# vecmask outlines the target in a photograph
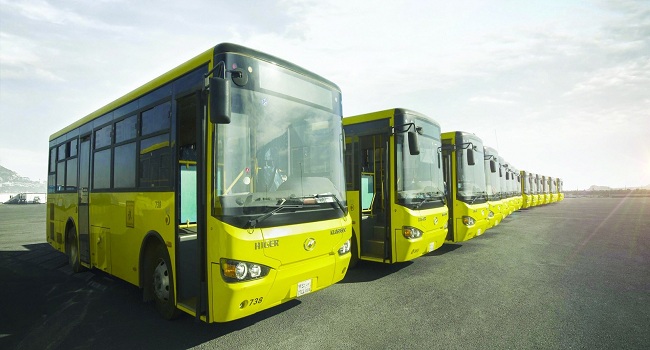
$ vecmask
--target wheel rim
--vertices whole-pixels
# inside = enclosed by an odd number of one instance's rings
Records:
[[[154,270],[153,282],[153,286],[154,292],[157,298],[162,301],[168,301],[169,297],[169,271],[166,264],[164,260],[160,260]]]

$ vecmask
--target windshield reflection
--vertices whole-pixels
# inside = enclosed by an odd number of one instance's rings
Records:
[[[345,195],[343,174],[341,116],[308,105],[278,96],[257,91],[233,89],[231,124],[217,125],[216,140],[217,149],[216,158],[215,191],[219,201],[215,203],[217,214],[228,216],[260,215],[282,207],[283,213],[311,209],[345,209]],[[240,217],[236,220],[238,225],[250,225],[251,218]]]
[[[396,148],[396,171],[397,203],[404,205],[414,205],[416,209],[422,209],[427,207],[426,203],[431,201],[442,202],[444,198],[444,186],[440,150],[441,144],[439,127],[431,123],[418,119],[416,123],[421,129],[422,134],[418,135],[420,155],[411,155],[405,133],[396,134]]]
[[[486,199],[486,186],[484,168],[483,164],[480,160],[484,159],[483,144],[476,140],[463,140],[463,142],[471,142],[469,147],[473,148],[474,155],[474,159],[477,160],[474,165],[468,165],[467,156],[468,149],[459,149],[456,153],[458,168],[458,194],[459,198],[473,202],[480,198]]]

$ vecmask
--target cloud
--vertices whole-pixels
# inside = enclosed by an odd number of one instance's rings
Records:
[[[565,96],[570,97],[577,95],[596,94],[603,94],[616,89],[624,89],[628,90],[637,89],[650,88],[650,56],[645,57],[641,57],[635,60],[622,63],[612,67],[601,68],[595,71],[584,80],[579,82],[569,91],[565,93]]]
[[[43,49],[35,42],[27,38],[1,32],[0,35],[0,45],[3,49],[0,52],[0,71],[3,79],[18,79],[27,77],[55,81],[64,81],[65,79],[48,68],[49,66],[43,56]]]
[[[475,96],[470,98],[469,101],[470,103],[483,104],[510,105],[513,105],[517,103],[512,97],[514,97],[512,93],[505,93],[498,97],[490,96]]]
[[[55,6],[46,1],[41,0],[33,1],[28,0],[16,1],[10,1],[4,0],[2,4],[4,8],[3,12],[13,12],[26,19],[43,24],[48,24],[60,26],[72,26],[77,28],[96,29],[107,31],[113,31],[127,29],[130,27],[114,25],[95,17],[84,16],[70,6],[63,6],[59,4]]]

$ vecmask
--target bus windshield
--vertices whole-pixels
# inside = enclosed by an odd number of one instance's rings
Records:
[[[339,92],[300,79],[301,84],[294,87],[300,91],[291,92],[289,84],[275,84],[283,91],[232,89],[232,114],[230,124],[217,125],[215,145],[215,192],[218,199],[215,203],[215,212],[227,222],[239,227],[246,227],[296,223],[331,217],[342,217],[346,211],[345,182],[343,178],[342,137],[341,116],[334,113],[338,108],[326,109],[315,104],[325,105],[323,95],[333,96]],[[309,89],[320,94],[319,102],[302,100],[308,98]],[[283,221],[265,220],[277,212]],[[283,70],[269,65],[265,69]],[[300,212],[313,215],[291,215]],[[278,74],[276,80],[288,75]],[[298,81],[297,76],[290,76],[293,80]]]
[[[423,119],[416,119],[415,123],[422,133],[418,135],[420,155],[411,155],[409,149],[406,133],[397,133],[396,138],[396,172],[397,204],[411,206],[415,209],[424,209],[444,205],[444,186],[440,151],[441,143],[439,126]]]
[[[484,155],[483,146],[481,142],[473,139],[468,140],[466,139],[460,143],[469,142],[474,153],[475,165],[469,165],[467,159],[468,148],[457,149],[458,179],[458,199],[465,201],[474,202],[481,198],[486,201],[486,186],[484,170],[484,166],[482,162]]]

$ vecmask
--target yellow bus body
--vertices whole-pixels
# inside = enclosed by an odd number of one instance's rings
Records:
[[[183,221],[177,208],[182,208],[180,190],[183,169],[196,165],[196,161],[183,160],[178,143],[182,137],[167,136],[167,140],[145,145],[145,136],[133,136],[134,144],[142,145],[134,159],[168,148],[177,154],[166,158],[170,171],[180,171],[171,177],[168,191],[155,191],[142,185],[129,188],[113,190],[114,172],[117,168],[112,165],[108,171],[111,185],[95,190],[89,183],[97,173],[92,162],[103,149],[116,153],[121,144],[115,140],[115,131],[111,131],[109,145],[96,150],[97,132],[106,125],[117,131],[117,124],[134,116],[143,116],[155,103],[174,103],[179,109],[170,109],[169,118],[181,118],[180,113],[186,113],[199,120],[208,106],[200,106],[204,75],[212,68],[215,56],[230,54],[274,67],[290,67],[296,75],[300,74],[335,93],[340,93],[335,85],[286,61],[233,44],[220,44],[52,135],[50,139],[50,163],[48,181],[46,241],[57,250],[69,255],[71,264],[78,262],[79,267],[101,270],[147,291],[145,270],[148,254],[157,250],[165,251],[169,260],[170,312],[162,313],[167,319],[174,315],[173,310],[180,310],[207,322],[226,322],[250,315],[303,295],[328,287],[344,278],[351,257],[344,248],[349,246],[352,230],[352,220],[342,204],[328,201],[340,216],[291,224],[241,228],[222,221],[211,205],[220,201],[210,189],[214,181],[211,165],[214,143],[210,137],[205,138],[204,151],[206,159],[204,181],[196,171],[196,213],[204,218],[204,223]],[[223,271],[228,268],[227,261],[256,263],[268,268],[267,275],[243,281],[227,281]],[[81,164],[87,157],[81,155],[85,146],[88,150],[87,163],[88,184],[81,186]],[[87,221],[87,247],[79,254],[82,243],[80,225]],[[216,123],[205,122],[205,135],[217,135]],[[182,112],[180,107],[182,98],[192,99],[196,104]],[[170,122],[167,134],[172,135],[185,129]],[[332,131],[338,135],[343,131],[338,112],[338,132],[334,121]],[[178,97],[170,86],[180,86],[184,89]],[[197,236],[203,237],[203,243],[187,246],[185,242],[197,242]],[[304,204],[317,205],[317,199],[305,199]],[[166,97],[155,95],[169,87]],[[87,219],[82,218],[80,212],[86,207]],[[146,169],[141,160],[134,168]],[[137,107],[140,100],[147,100],[146,105]],[[240,169],[225,169],[236,174]],[[342,161],[339,176],[343,180]],[[202,202],[206,211],[199,210]],[[170,161],[177,158],[178,164]],[[322,121],[315,128],[321,128]]]
[[[403,262],[412,260],[439,248],[444,244],[447,233],[447,225],[448,215],[446,206],[442,208],[415,211],[396,205],[391,214],[391,218],[393,225],[393,229],[391,232],[391,253],[394,258],[392,262]],[[352,231],[356,234],[361,232],[361,221],[364,215],[356,208],[361,208],[360,197],[359,191],[348,191],[348,199],[350,215],[352,216]],[[420,228],[423,232],[422,237],[413,240],[409,240],[404,237],[402,229],[403,226],[410,226]],[[359,259],[363,260],[386,263],[390,262],[385,259],[370,255],[362,255],[360,245],[357,245],[357,252]]]
[[[473,152],[480,152],[476,159],[474,167],[480,167],[480,175],[475,177],[476,185],[480,186],[480,180],[485,188],[484,169],[482,162],[483,146],[481,140],[473,134],[457,131],[442,133],[443,149],[445,156],[445,176],[448,200],[447,204],[450,208],[449,220],[450,220],[449,230],[446,241],[451,242],[461,242],[466,241],[482,234],[487,230],[488,224],[489,205],[486,199],[479,200],[480,194],[476,194],[474,201],[468,200],[463,201],[459,197],[459,166],[463,167],[466,163],[458,164],[458,157],[464,161],[469,158],[466,154],[468,148],[473,148]],[[464,152],[460,157],[457,152]]]
[[[501,186],[501,181],[502,171],[500,163],[501,159],[498,154],[497,150],[491,147],[484,146],[484,166],[486,183],[487,199],[489,210],[487,220],[488,218],[488,224],[486,230],[498,225],[506,216],[506,211],[503,207],[507,205],[504,198],[505,190]]]
[[[504,219],[503,208],[506,205],[503,200],[497,200],[499,201],[493,200],[495,201],[488,201],[488,219],[487,217],[488,222],[486,230],[496,226]],[[490,217],[489,213],[492,213],[492,216]]]
[[[436,122],[424,115],[410,110],[397,108],[359,115],[346,117],[342,121],[346,132],[346,168],[348,186],[347,197],[352,223],[353,239],[352,252],[358,259],[384,263],[395,263],[409,261],[440,248],[443,244],[447,235],[448,209],[441,196],[437,207],[414,209],[399,203],[397,198],[400,191],[396,186],[404,180],[401,174],[396,173],[398,164],[396,158],[397,147],[396,142],[397,132],[390,134],[396,129],[396,125],[407,119],[420,127],[430,125],[436,128],[438,135],[428,135],[439,139],[439,127]],[[358,187],[359,176],[372,177],[376,189],[371,208],[364,210],[363,195]],[[363,151],[373,155],[372,161],[364,160],[373,165],[373,170],[364,172],[360,163]],[[414,228],[422,232],[421,238],[405,238],[404,228]],[[407,155],[405,150],[404,157],[419,157],[414,155]],[[440,183],[442,183],[442,173],[440,169]],[[425,138],[421,135],[421,144]]]
[[[559,200],[559,196],[557,188],[557,178],[549,177],[550,194],[551,198],[550,199],[550,203],[554,203],[558,201]]]
[[[563,186],[563,182],[562,179],[558,178],[557,177],[557,181],[558,187],[557,185],[558,197],[558,201],[562,201],[564,198]]]
[[[458,201],[454,201],[455,221],[455,230],[452,237],[448,237],[448,242],[461,242],[466,241],[483,234],[487,230],[488,224],[487,218],[489,207],[487,203],[483,204],[469,204]],[[462,216],[469,216],[475,218],[476,222],[474,225],[466,226],[463,222]]]
[[[350,254],[338,255],[335,247],[338,247],[350,238],[350,218],[336,219],[297,225],[276,227],[265,229],[243,230],[213,219],[209,222],[211,232],[225,232],[229,239],[220,239],[216,234],[208,235],[208,244],[219,248],[209,252],[208,259],[210,263],[210,282],[214,286],[210,300],[212,319],[218,322],[223,322],[241,318],[296,298],[298,285],[302,281],[311,280],[311,292],[318,291],[342,280],[345,276],[350,259]],[[262,279],[236,283],[223,283],[219,261],[222,256],[233,256],[240,260],[259,262],[272,268],[269,275]],[[318,242],[312,252],[302,248],[306,240],[312,238]],[[261,249],[253,248],[261,242],[275,242]],[[344,234],[332,235],[332,231],[344,229]],[[231,304],[223,305],[222,300],[233,300]],[[255,299],[263,302],[254,303]],[[243,256],[240,252],[248,253]]]
[[[529,208],[533,206],[533,196],[531,187],[531,176],[527,171],[521,170],[520,175],[521,180],[520,183],[521,186],[520,191],[521,189],[522,204],[521,208],[525,209]]]

